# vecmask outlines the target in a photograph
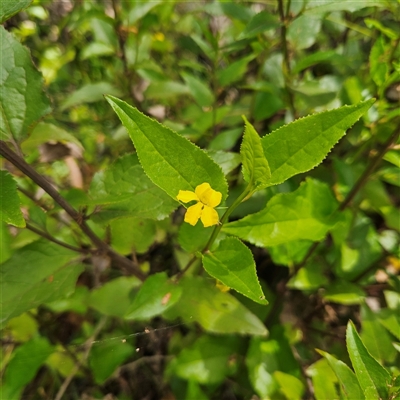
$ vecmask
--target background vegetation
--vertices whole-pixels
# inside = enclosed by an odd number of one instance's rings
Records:
[[[214,1],[183,2],[167,1],[5,1],[1,4],[1,101],[0,146],[1,260],[2,399],[338,399],[400,399],[399,359],[400,341],[399,221],[400,45],[399,1],[290,1],[236,2]],[[348,105],[367,104],[352,122],[339,123],[337,114],[323,114],[319,122],[343,131],[350,128],[320,166],[308,172],[293,164],[296,174],[278,185],[264,187],[232,211],[229,221],[235,221],[279,202],[277,195],[287,193],[287,208],[273,210],[281,218],[299,203],[299,190],[309,190],[295,224],[282,229],[282,238],[260,243],[244,236],[257,268],[257,276],[269,305],[257,303],[210,277],[193,254],[203,249],[214,229],[183,223],[184,208],[154,185],[140,166],[130,136],[103,95],[115,95],[201,147],[222,168],[229,185],[229,195],[219,212],[232,205],[246,186],[240,166],[244,114],[262,137],[296,119]],[[241,237],[233,224],[217,237],[217,243],[232,233]],[[307,120],[299,135],[313,135],[313,125]],[[333,223],[322,217],[338,208],[340,212]]]

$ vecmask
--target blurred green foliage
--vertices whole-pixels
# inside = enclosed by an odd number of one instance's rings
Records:
[[[399,215],[400,157],[400,4],[398,0],[367,1],[283,1],[249,2],[201,1],[197,2],[4,0],[0,6],[2,57],[0,88],[1,192],[0,256],[2,349],[0,398],[8,399],[253,399],[400,399],[399,357],[400,345]],[[182,223],[184,211],[176,199],[177,189],[195,190],[198,175],[224,195],[219,209],[223,230]],[[28,178],[20,163],[4,155],[8,147],[51,184],[78,213],[74,216]],[[163,126],[143,116],[140,112],[157,119]],[[228,235],[238,235],[247,245]]]

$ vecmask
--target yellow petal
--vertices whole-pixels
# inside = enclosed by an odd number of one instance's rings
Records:
[[[198,201],[198,203],[188,208],[185,215],[184,220],[186,222],[194,226],[198,221],[202,213],[203,207],[204,207],[202,203]]]
[[[201,214],[201,220],[205,228],[206,227],[212,226],[218,224],[219,220],[218,212],[211,207],[205,206]]]
[[[195,192],[189,191],[180,190],[176,198],[180,201],[184,202],[185,203],[189,202],[193,200],[199,201],[199,199]]]
[[[219,192],[212,189],[208,183],[204,183],[202,184],[197,186],[195,190],[195,192],[198,197],[202,203],[206,205],[211,207],[215,207],[220,204],[222,198],[222,194]]]

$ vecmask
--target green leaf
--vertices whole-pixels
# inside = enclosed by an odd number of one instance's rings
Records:
[[[307,375],[311,376],[313,385],[314,393],[316,400],[320,400],[335,399],[339,398],[336,388],[337,378],[333,371],[325,358],[319,360],[310,366],[307,370]]]
[[[391,381],[391,377],[388,371],[373,358],[365,347],[356,330],[352,321],[347,324],[346,341],[347,347],[354,370],[358,380],[366,398],[367,399],[388,399],[388,386]]]
[[[312,115],[299,119],[276,130],[262,138],[262,143],[265,156],[268,161],[271,172],[271,177],[268,183],[269,186],[276,185],[285,181],[295,175],[309,170],[321,163],[327,154],[345,133],[372,105],[376,100],[371,99],[351,106],[345,106],[332,110]]]
[[[207,154],[212,158],[212,160],[220,166],[225,176],[226,175],[235,169],[241,162],[240,155],[236,153],[232,152],[223,151],[207,150]]]
[[[182,76],[186,83],[189,88],[190,92],[200,107],[207,107],[212,106],[215,100],[213,94],[207,85],[202,81],[194,76],[187,73],[181,73]]]
[[[111,221],[110,225],[111,233],[111,244],[114,249],[120,253],[125,255],[132,254],[132,251],[139,254],[145,253],[154,241],[156,234],[156,223],[154,220],[138,218],[125,217]]]
[[[91,291],[88,303],[93,308],[106,315],[120,317],[124,316],[131,304],[130,292],[142,283],[135,277],[129,277],[123,276],[108,282],[101,287]]]
[[[330,302],[347,305],[354,305],[359,304],[365,299],[366,295],[362,288],[361,289],[359,285],[343,280],[338,279],[327,287],[323,295],[324,299]]]
[[[29,51],[15,39],[13,35],[5,30],[3,26],[0,27],[0,38],[2,57],[0,80],[1,91],[0,92],[0,140],[10,140],[13,138],[18,141],[26,137],[32,125],[45,115],[50,112],[50,103],[43,90],[43,82],[41,74],[37,71],[33,65]]]
[[[79,147],[79,148],[83,150],[83,146],[77,138],[71,134],[55,125],[49,123],[39,122],[28,138],[21,143],[21,147],[24,153],[30,153],[37,149],[41,144],[51,141],[59,142],[64,144],[67,143],[72,143]]]
[[[338,2],[334,0],[321,2],[317,1],[312,1],[308,2],[304,15],[311,15],[324,14],[330,12],[347,11],[352,12],[368,7],[385,7],[385,2],[377,0],[371,0],[367,2],[360,2],[352,0],[342,0]]]
[[[256,36],[259,34],[269,30],[277,28],[279,24],[277,17],[271,14],[266,11],[261,11],[261,12],[253,16],[240,35],[239,34],[238,40],[245,38],[248,38]]]
[[[256,266],[251,251],[239,239],[231,237],[221,241],[218,248],[214,251],[207,251],[203,256],[203,265],[206,271],[212,276],[220,281],[227,286],[248,297],[254,301],[261,304],[267,304],[266,300],[257,277],[256,270]]]
[[[370,74],[377,86],[382,86],[389,76],[391,47],[385,44],[384,36],[380,35],[374,44],[371,50],[369,59],[370,65]]]
[[[172,369],[181,379],[192,380],[207,385],[216,384],[220,383],[235,370],[236,362],[230,362],[230,360],[236,360],[239,341],[238,337],[230,336],[221,337],[219,336],[215,337],[206,335],[201,337],[189,347],[183,349],[175,360],[170,364]]]
[[[17,227],[24,228],[26,224],[22,213],[20,209],[20,201],[19,197],[17,193],[17,187],[16,183],[12,177],[8,172],[4,171],[0,171],[0,184],[1,188],[0,193],[0,220]]]
[[[17,13],[28,7],[32,2],[34,0],[2,0],[0,3],[0,23],[2,24],[8,19]]]
[[[71,261],[76,257],[76,253],[43,239],[32,243],[15,252],[12,257],[0,266],[0,281],[2,296],[2,307],[0,313],[0,327],[9,319],[33,308],[37,307],[45,302],[49,302],[67,295],[73,291],[77,278],[83,269],[82,265],[71,264]]]
[[[96,221],[107,221],[123,217],[135,217],[155,219],[163,219],[169,215],[177,207],[178,203],[165,194],[161,189],[154,185],[144,172],[142,166],[140,165],[136,154],[130,154],[119,158],[108,168],[103,172],[98,172],[93,179],[90,188],[89,194],[93,200],[89,203],[103,206],[91,216]]]
[[[99,343],[95,343],[90,351],[89,360],[90,369],[92,372],[96,383],[100,385],[108,378],[110,377],[117,367],[121,365],[124,361],[134,353],[134,347],[126,341],[116,340],[112,337],[108,339],[106,338]]]
[[[266,208],[254,214],[249,215],[237,221],[225,224],[222,229],[226,233],[240,237],[240,238],[258,246],[274,246],[300,239],[305,239],[317,241],[322,239],[330,228],[337,222],[331,216],[337,207],[337,203],[331,192],[330,188],[325,184],[309,177],[297,190],[291,193],[276,194],[267,204]]]
[[[294,400],[301,400],[304,392],[304,385],[301,380],[289,374],[280,371],[276,371],[272,374],[280,386],[280,391],[283,392],[287,399]]]
[[[60,111],[62,111],[73,106],[79,105],[85,103],[91,103],[104,100],[104,94],[111,94],[116,96],[120,96],[120,91],[114,87],[111,83],[105,82],[97,82],[99,83],[87,84],[80,88],[67,97],[60,107]]]
[[[399,340],[400,340],[400,316],[398,310],[383,309],[379,312],[378,317],[379,320],[382,325],[393,335]]]
[[[268,332],[263,323],[234,297],[228,293],[222,292],[212,284],[203,278],[199,277],[185,277],[179,282],[182,289],[182,296],[175,306],[170,309],[164,316],[170,319],[181,318],[186,322],[198,322],[206,331],[217,333],[234,333],[256,335],[266,335]]]
[[[243,173],[245,181],[249,183],[253,189],[261,189],[267,186],[267,182],[271,177],[271,172],[267,160],[264,155],[263,148],[261,144],[261,140],[258,134],[252,125],[248,121],[244,115],[243,117],[245,124],[245,130],[240,151],[243,167]]]
[[[1,389],[1,395],[2,399],[13,400],[21,399],[21,394],[22,388],[32,380],[41,366],[54,350],[53,346],[51,346],[47,339],[38,336],[21,345],[13,352],[12,357],[6,368]]]
[[[302,15],[296,18],[289,24],[287,34],[287,38],[293,47],[297,49],[304,49],[308,48],[314,44],[316,40],[318,34],[321,28],[321,17],[313,17]]]
[[[153,317],[161,314],[170,308],[181,298],[182,288],[169,280],[165,272],[161,272],[153,275],[146,279],[127,311],[124,318],[130,320],[147,320]]]
[[[127,129],[137,151],[139,158],[144,170],[152,181],[175,200],[180,190],[194,190],[197,186],[205,182],[209,183],[212,188],[222,193],[222,201],[227,197],[227,183],[220,167],[211,160],[207,154],[189,141],[166,127],[151,119],[121,100],[111,96],[105,96]]]
[[[323,356],[328,362],[330,366],[335,373],[337,377],[342,389],[346,399],[353,400],[361,400],[364,398],[363,394],[356,377],[353,371],[343,362],[337,359],[328,353],[321,350],[316,351]]]
[[[207,243],[214,228],[215,227],[209,227],[205,228],[202,224],[196,224],[195,226],[185,223],[180,225],[178,233],[178,243],[186,252],[190,253],[194,253],[203,249]]]
[[[362,304],[361,309],[361,315],[362,327],[361,338],[365,346],[372,356],[381,363],[393,363],[396,357],[395,349],[393,347],[391,338],[388,333],[379,321],[377,317],[366,304]]]
[[[217,71],[217,79],[220,85],[223,87],[227,86],[241,79],[247,70],[247,66],[250,61],[254,59],[254,55],[250,55],[230,64],[229,66],[222,70]]]

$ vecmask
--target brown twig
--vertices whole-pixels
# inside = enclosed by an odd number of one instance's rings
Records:
[[[41,230],[26,222],[26,228],[48,240],[58,245],[76,252],[85,254],[89,253],[93,252],[92,251],[88,249],[80,248],[70,245],[57,239],[46,232]]]
[[[125,257],[117,253],[107,244],[100,239],[91,229],[87,224],[83,216],[70,205],[58,192],[49,181],[48,181],[28,164],[27,164],[23,158],[19,156],[7,146],[5,142],[0,140],[0,154],[19,169],[54,199],[78,225],[82,231],[102,253],[109,255],[116,265],[122,269],[128,271],[144,282],[145,276],[140,270],[136,269],[131,261]]]

